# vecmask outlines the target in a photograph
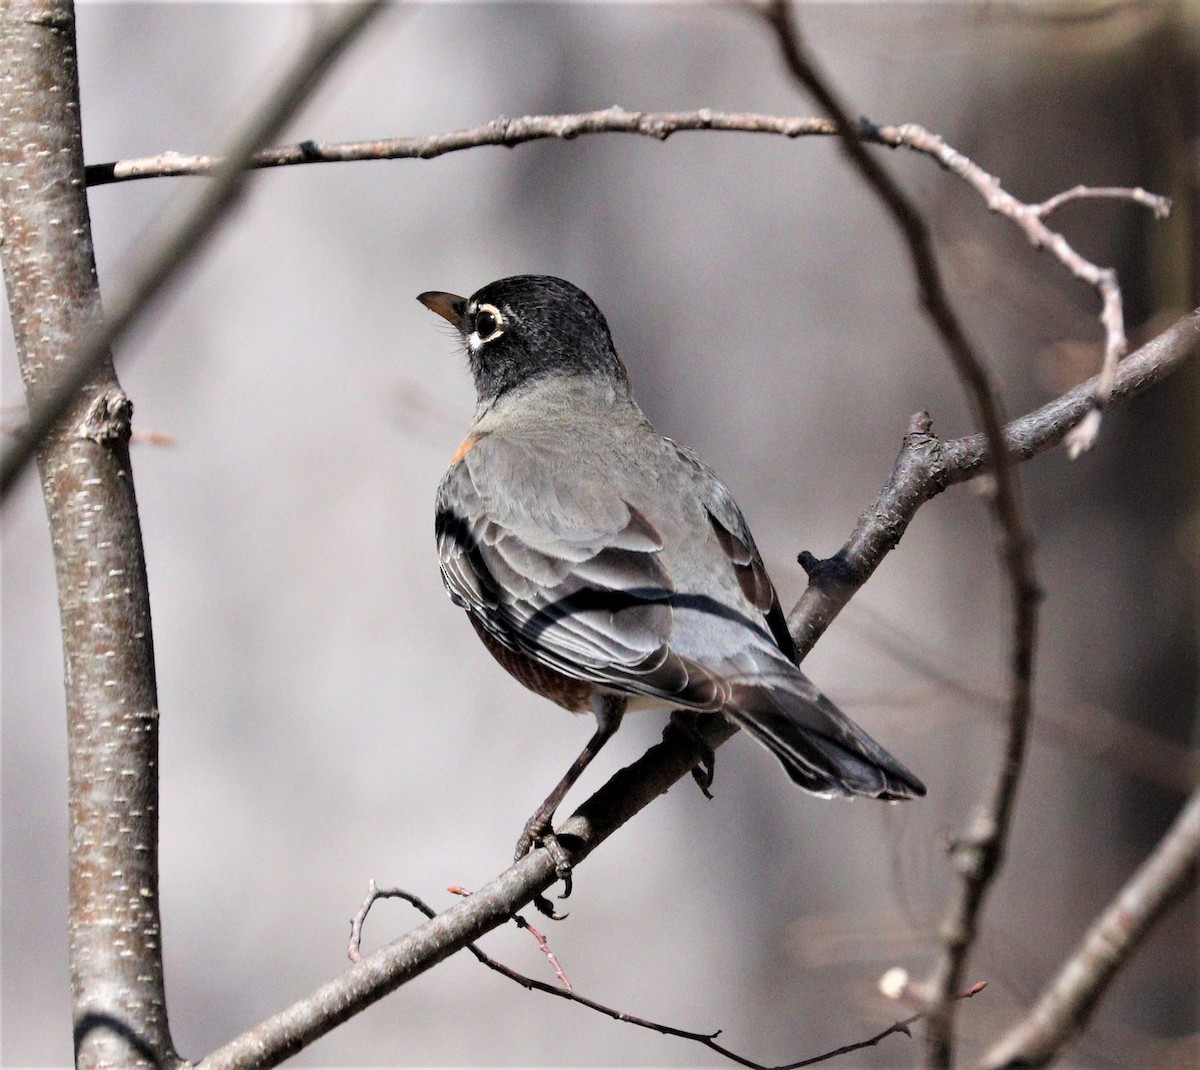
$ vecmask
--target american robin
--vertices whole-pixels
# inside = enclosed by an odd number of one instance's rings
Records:
[[[475,419],[437,491],[436,534],[442,579],[489,651],[520,683],[573,712],[593,712],[598,726],[580,755],[526,825],[517,847],[518,858],[540,843],[552,852],[560,877],[569,878],[569,861],[552,834],[553,814],[571,786],[619,726],[626,710],[650,708],[721,712],[770,750],[796,784],[814,794],[900,800],[926,793],[920,781],[829,701],[800,670],[780,602],[740,510],[726,487],[690,449],[658,434],[638,406],[602,313],[585,293],[565,280],[544,276],[516,276],[495,281],[466,298],[435,290],[417,298],[461,332],[478,396]]]

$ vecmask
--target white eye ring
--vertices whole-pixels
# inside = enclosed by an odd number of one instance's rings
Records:
[[[489,304],[481,304],[472,311],[472,322],[475,327],[468,339],[468,343],[473,351],[502,334],[506,325],[504,317],[496,306]],[[480,332],[479,327],[481,318],[487,330]],[[491,324],[486,323],[490,318]]]

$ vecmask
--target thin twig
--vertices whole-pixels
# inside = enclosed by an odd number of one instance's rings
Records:
[[[1124,323],[1122,296],[1115,271],[1111,268],[1102,268],[1084,257],[1068,243],[1064,236],[1048,227],[1044,220],[1065,202],[1085,198],[1125,199],[1150,208],[1157,219],[1165,218],[1171,210],[1171,200],[1136,188],[1078,186],[1058,194],[1039,204],[1025,204],[1005,190],[996,177],[928,131],[914,124],[899,127],[898,135],[902,143],[931,156],[978,191],[985,199],[990,210],[1002,214],[1017,223],[1035,249],[1047,249],[1077,278],[1096,289],[1102,303],[1100,319],[1105,335],[1104,358],[1094,394],[1092,410],[1067,438],[1068,453],[1073,459],[1093,445],[1099,430],[1101,412],[1108,404],[1117,364],[1128,347]]]
[[[616,1020],[665,1035],[695,1042],[751,1070],[795,1070],[825,1062],[841,1055],[875,1046],[887,1037],[899,1033],[911,1036],[910,1027],[925,1016],[923,1011],[893,1023],[873,1036],[803,1060],[775,1066],[758,1063],[727,1048],[715,1040],[722,1032],[703,1033],[678,1028],[617,1010],[575,992],[569,984],[557,987],[522,974],[490,956],[472,942],[464,946],[480,963],[529,990],[537,991],[576,1003]],[[380,898],[401,898],[431,920],[437,919],[437,912],[419,897],[400,888],[379,889],[372,879],[366,900],[352,921],[351,958],[357,962],[362,925],[373,903]],[[960,994],[959,999],[971,998],[984,990],[988,984],[981,981]],[[545,952],[544,938],[519,915],[513,915],[511,920],[536,934]],[[455,894],[470,895],[460,889],[451,889]]]
[[[546,937],[541,931],[528,922],[523,915],[514,913],[511,920],[521,929],[527,931],[533,936],[541,951],[547,959],[563,987],[569,992],[574,988],[557,958],[552,950]],[[471,894],[468,890],[457,885],[452,885],[447,889],[453,894],[467,897]]]
[[[1195,882],[1200,861],[1200,792],[1195,792],[1184,807],[1175,822],[1109,906],[1091,926],[1081,943],[1068,959],[1027,1016],[989,1051],[981,1064],[987,1070],[1014,1070],[1018,1067],[1045,1067],[1084,1026],[1109,984],[1158,920]]]
[[[201,252],[243,192],[248,177],[247,164],[257,150],[281,132],[358,33],[384,8],[383,0],[368,0],[336,12],[322,27],[276,87],[233,140],[210,185],[206,186],[191,208],[175,219],[153,244],[125,286],[106,296],[106,314],[102,322],[84,332],[73,355],[61,364],[56,384],[32,410],[26,431],[4,453],[0,463],[0,499],[5,497],[44,436],[66,413],[78,393],[108,357],[112,347],[149,306],[155,297]]]
[[[1083,185],[1077,185],[1071,189],[1058,193],[1040,204],[1032,207],[1038,217],[1043,220],[1064,204],[1079,199],[1125,199],[1149,208],[1157,220],[1163,220],[1169,216],[1172,206],[1170,199],[1150,192],[1138,187],[1090,187]]]
[[[805,136],[838,136],[838,124],[833,119],[725,112],[708,109],[668,112],[642,112],[616,107],[584,113],[498,118],[482,125],[434,135],[353,142],[305,142],[262,150],[251,157],[250,168],[270,168],[322,163],[404,159],[432,159],[448,153],[487,146],[515,147],[526,142],[544,139],[570,140],[581,136],[608,133],[634,134],[664,141],[674,133],[704,130],[764,134],[794,138]],[[1077,278],[1096,289],[1102,301],[1101,323],[1105,334],[1103,376],[1096,386],[1094,413],[1082,422],[1067,442],[1072,458],[1092,445],[1099,430],[1099,412],[1107,405],[1115,366],[1127,348],[1120,292],[1114,272],[1082,257],[1062,236],[1045,225],[1044,219],[1066,202],[1083,198],[1128,200],[1151,209],[1156,218],[1165,218],[1171,210],[1170,199],[1138,188],[1077,186],[1038,204],[1026,204],[1005,191],[999,180],[919,124],[879,126],[863,118],[852,123],[843,110],[842,117],[858,142],[905,148],[930,156],[983,195],[990,209],[1017,222],[1035,247],[1048,249]],[[211,175],[227,162],[224,156],[167,153],[87,166],[88,187],[149,178]]]

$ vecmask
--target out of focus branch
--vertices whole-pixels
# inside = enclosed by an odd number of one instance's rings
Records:
[[[961,984],[988,888],[1001,867],[1027,747],[1040,592],[1035,573],[1031,539],[1015,464],[1003,445],[1003,406],[991,376],[969,340],[945,290],[928,227],[922,215],[880,162],[866,150],[854,121],[803,45],[787,0],[772,0],[763,12],[776,33],[789,71],[835,121],[846,156],[891,214],[906,243],[922,303],[942,339],[982,427],[996,488],[990,504],[1001,535],[1001,559],[1008,575],[1013,606],[1010,709],[1006,739],[994,787],[968,829],[953,845],[960,884],[941,927],[942,945],[929,985],[931,995],[926,1042],[926,1065],[940,1070],[952,1065],[954,996]],[[909,432],[914,438],[929,431],[927,416],[924,427],[915,422]]]
[[[822,561],[805,552],[798,558],[810,577],[810,584],[787,620],[802,658],[892,548],[896,547],[919,506],[949,487],[987,471],[989,445],[981,434],[944,442],[934,437],[928,413],[913,416],[891,476],[876,501],[861,517],[849,540],[837,554]],[[1021,1044],[1044,1043],[1052,1055],[1083,1022],[1111,979],[1189,877],[1179,874],[1180,842],[1174,829],[1154,853],[1174,860],[1140,870],[1129,902],[1124,895],[1094,927],[1079,954],[1095,967],[1084,985],[1075,966],[1069,967],[1037,1010],[1051,1017],[1053,1025],[1035,1027],[1032,1016]],[[1197,308],[1120,363],[1111,390],[1111,403],[1126,399],[1165,377],[1194,355],[1200,343],[1200,312]],[[1003,428],[1004,449],[1014,461],[1023,461],[1058,444],[1091,412],[1098,376]],[[1123,940],[1114,931],[1133,901],[1145,909],[1129,918],[1130,927]],[[1044,1065],[1015,1058],[998,1066]],[[1011,1046],[997,1051],[1016,1051],[1016,1038]]]
[[[77,326],[80,337],[70,358],[59,363],[54,388],[45,392],[31,409],[28,425],[0,459],[0,498],[5,496],[45,435],[67,412],[83,386],[110,358],[111,349],[158,295],[199,254],[241,196],[248,178],[247,166],[258,149],[281,132],[328,71],[370,19],[382,10],[382,0],[366,0],[336,12],[314,37],[277,86],[232,140],[230,148],[214,171],[214,180],[190,207],[164,229],[125,284],[106,298],[106,314],[100,323]]]
[[[1166,834],[1105,911],[1098,918],[1027,1016],[988,1052],[981,1065],[987,1070],[1006,1070],[1046,1066],[1085,1025],[1105,990],[1163,913],[1195,883],[1200,862],[1200,792],[1194,793]]]

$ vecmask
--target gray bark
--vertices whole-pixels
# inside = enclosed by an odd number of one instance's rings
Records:
[[[158,715],[147,581],[128,449],[131,409],[108,360],[37,452],[54,551],[64,651],[70,780],[69,935],[76,1064],[80,1066],[168,1066],[177,1063],[166,1020],[157,891]],[[2,261],[21,372],[30,406],[46,394],[85,326],[102,314],[84,183],[73,4],[68,0],[14,0],[0,9],[0,225],[3,229]]]

